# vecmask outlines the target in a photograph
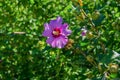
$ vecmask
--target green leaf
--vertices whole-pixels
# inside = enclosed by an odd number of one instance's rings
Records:
[[[110,77],[113,78],[117,78],[117,73],[114,73],[110,74]]]
[[[85,42],[81,42],[80,44],[81,46],[85,46],[89,44]]]
[[[34,4],[34,0],[30,0],[30,3],[33,4]]]

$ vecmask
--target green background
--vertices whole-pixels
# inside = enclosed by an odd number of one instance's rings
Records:
[[[108,68],[110,63],[115,63],[120,65],[120,60],[119,56],[120,50],[120,0],[83,0],[83,5],[81,8],[77,0],[0,0],[0,79],[3,80],[90,80],[88,79],[95,80],[100,80],[104,78],[110,79],[120,78],[120,68],[117,73],[112,73]],[[50,19],[54,19],[58,16],[61,16],[65,22],[69,24],[69,29],[73,31],[69,38],[75,40],[70,49],[63,48],[63,49],[52,48],[51,46],[46,43],[46,38],[41,35],[44,30],[44,23],[49,23]],[[86,25],[87,30],[93,34],[88,34],[84,40],[82,40],[81,31],[82,27]],[[84,17],[81,11],[82,8],[84,10],[88,17]],[[90,18],[95,25],[95,27],[92,26],[89,20]],[[108,71],[108,77],[104,76],[104,72]],[[97,66],[100,64],[101,69],[103,70],[99,70]],[[17,32],[24,32],[24,34],[16,33]],[[90,61],[86,59],[90,57]],[[116,56],[115,59],[111,57]],[[97,64],[90,64],[94,62]]]

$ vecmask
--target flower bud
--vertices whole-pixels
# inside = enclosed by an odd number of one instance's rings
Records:
[[[114,63],[110,63],[109,65],[109,69],[111,73],[115,73],[118,72],[118,64]]]
[[[73,39],[69,39],[65,47],[65,49],[70,49],[74,46],[72,46],[74,42],[74,40]]]
[[[70,44],[68,44],[64,47],[67,49],[71,49],[73,46]]]
[[[68,43],[72,43],[70,44],[74,43],[74,40],[73,39],[69,39]]]

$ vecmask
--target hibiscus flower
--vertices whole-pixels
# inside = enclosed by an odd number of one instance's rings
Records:
[[[57,19],[49,21],[51,22],[49,23],[45,23],[44,25],[44,29],[45,27],[43,34],[42,35],[46,37],[47,37],[47,38],[46,42],[54,48],[57,47],[58,48],[62,48],[66,45],[68,41],[68,37],[67,36],[71,34],[71,30],[68,29],[68,27],[69,27],[67,23],[64,23],[63,25],[63,19],[61,17],[57,17]]]

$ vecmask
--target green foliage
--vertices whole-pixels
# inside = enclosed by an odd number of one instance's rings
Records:
[[[3,80],[60,80],[99,80],[104,79],[102,80],[109,79],[107,80],[116,79],[120,80],[120,67],[119,69],[120,63],[120,0],[83,0],[83,6],[80,7],[79,3],[75,0],[18,0],[0,0],[0,79]],[[42,35],[44,23],[48,22],[52,19],[57,18],[55,17],[60,16],[69,24],[69,27],[72,31],[72,33],[69,37],[69,39],[73,39],[75,43],[72,43],[72,47],[69,49],[66,47],[62,49],[52,48],[46,43],[46,39]],[[113,73],[109,70],[110,63],[115,63],[118,69],[113,66],[117,71]],[[88,32],[84,39],[81,35],[81,29],[85,26]]]

